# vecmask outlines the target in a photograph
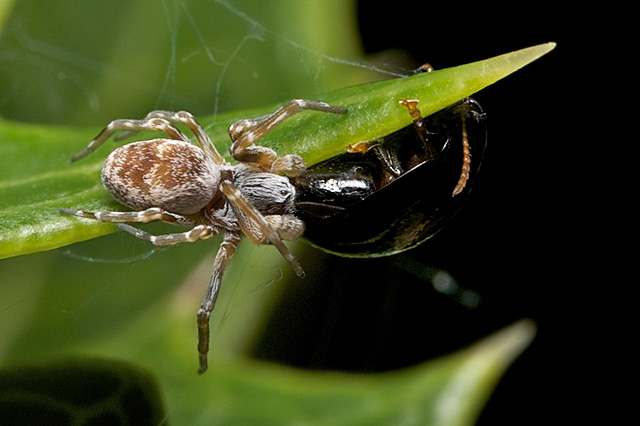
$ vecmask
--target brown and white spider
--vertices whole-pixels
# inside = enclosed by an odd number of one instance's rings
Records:
[[[236,165],[228,164],[217,151],[209,137],[193,115],[187,112],[152,111],[142,120],[120,119],[111,121],[85,149],[73,156],[72,161],[79,160],[94,151],[117,131],[159,130],[165,133],[170,139],[154,139],[131,143],[114,150],[104,162],[101,176],[104,187],[118,202],[135,210],[130,212],[97,211],[93,212],[63,208],[60,213],[107,222],[117,222],[120,229],[157,246],[171,245],[205,239],[223,232],[223,240],[216,255],[211,279],[197,315],[199,364],[199,373],[206,371],[210,337],[209,319],[216,302],[225,268],[240,242],[243,234],[256,244],[270,243],[275,246],[299,276],[305,275],[300,265],[282,241],[300,237],[304,230],[304,223],[294,215],[295,190],[288,178],[298,176],[305,172],[306,166],[302,158],[296,155],[278,156],[272,149],[253,144],[284,120],[303,109],[342,114],[346,113],[346,109],[318,101],[292,100],[271,114],[252,119],[241,119],[230,126],[229,133],[233,143],[230,149],[231,155],[241,163]],[[154,235],[124,223],[129,222],[144,223],[159,220],[172,224],[192,226],[189,231],[163,235]],[[193,145],[187,136],[174,126],[181,122],[193,133],[200,147]]]

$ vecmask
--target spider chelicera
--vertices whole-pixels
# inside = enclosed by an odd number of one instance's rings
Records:
[[[120,229],[157,246],[171,245],[205,239],[219,233],[224,235],[216,256],[209,285],[197,314],[199,365],[199,373],[206,372],[210,338],[209,319],[216,302],[225,268],[241,240],[243,234],[256,244],[270,243],[275,246],[299,276],[305,275],[300,265],[282,241],[300,237],[304,231],[304,222],[294,215],[295,189],[288,179],[306,172],[306,164],[299,155],[287,155],[280,157],[270,148],[254,145],[257,141],[285,119],[302,110],[313,110],[330,113],[343,114],[347,112],[344,108],[317,101],[293,100],[271,114],[252,119],[241,119],[230,126],[229,134],[233,142],[229,152],[240,164],[230,165],[218,152],[209,137],[193,115],[187,112],[152,111],[142,120],[122,119],[114,120],[83,150],[71,158],[75,162],[94,151],[117,131],[155,130],[164,132],[170,139],[154,139],[130,143],[115,150],[105,160],[101,174],[103,186],[118,202],[135,210],[130,212],[101,211],[95,212],[64,208],[60,213],[107,222],[116,222]],[[158,220],[175,225],[191,226],[189,231],[155,236],[125,222],[145,223]],[[192,144],[187,136],[175,127],[176,123],[182,123],[193,133],[200,147]]]

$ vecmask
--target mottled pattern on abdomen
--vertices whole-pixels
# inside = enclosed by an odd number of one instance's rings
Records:
[[[128,144],[113,151],[105,161],[102,172],[102,181],[105,188],[118,202],[135,210],[141,210],[153,207],[159,207],[170,212],[186,215],[196,213],[206,206],[218,190],[220,179],[220,170],[214,163],[207,159],[203,151],[195,145],[182,141],[163,139],[156,139]]]

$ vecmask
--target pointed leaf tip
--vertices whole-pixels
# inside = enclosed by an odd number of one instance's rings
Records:
[[[555,41],[542,44],[522,49],[496,57],[498,58],[505,57],[508,61],[512,63],[514,67],[514,71],[523,67],[543,56],[548,53],[556,47]]]
[[[504,372],[512,363],[530,344],[536,334],[536,325],[530,320],[521,320],[479,342],[466,350],[456,373],[452,375],[435,400],[433,412],[435,420],[433,424],[441,426],[448,425],[473,424],[483,407],[492,390]]]

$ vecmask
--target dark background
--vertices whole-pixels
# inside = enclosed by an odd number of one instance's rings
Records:
[[[278,360],[306,368],[357,371],[382,371],[412,365],[465,347],[473,342],[525,317],[534,321],[539,331],[533,343],[506,373],[480,418],[478,425],[513,424],[550,424],[569,412],[565,394],[576,394],[576,384],[572,379],[579,330],[583,320],[575,309],[580,303],[578,295],[584,282],[575,276],[575,223],[573,219],[572,168],[568,166],[576,161],[573,120],[576,80],[569,77],[581,67],[577,42],[584,35],[578,28],[589,24],[573,11],[556,11],[550,5],[517,3],[517,11],[502,7],[491,11],[487,4],[436,6],[431,2],[408,2],[404,10],[384,8],[373,2],[361,1],[359,5],[359,23],[365,50],[375,61],[376,55],[388,61],[390,50],[402,53],[402,65],[412,69],[427,61],[437,69],[463,64],[550,41],[558,42],[556,49],[539,60],[475,95],[487,114],[488,148],[468,206],[446,229],[415,250],[384,259],[345,259],[321,253],[313,248],[297,254],[308,273],[304,286],[292,285],[255,352],[258,357]],[[470,309],[459,302],[460,294],[448,296],[438,292],[417,274],[429,266],[445,270],[453,276],[462,290],[479,296],[480,304]],[[298,348],[280,353],[280,348]]]

